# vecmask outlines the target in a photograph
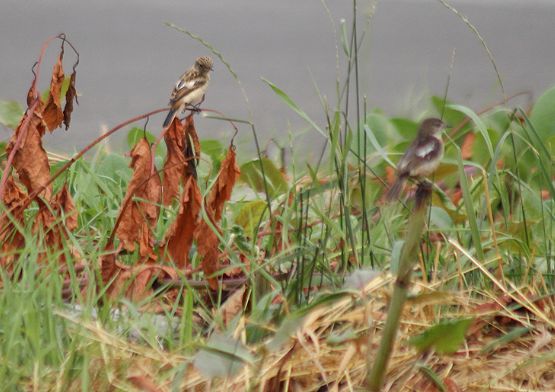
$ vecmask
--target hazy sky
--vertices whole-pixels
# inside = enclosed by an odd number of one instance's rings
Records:
[[[0,4],[0,46],[2,53],[0,68],[0,99],[13,99],[23,102],[31,79],[30,68],[38,56],[42,40],[63,31],[82,54],[76,87],[81,95],[70,132],[56,134],[48,140],[49,147],[71,153],[95,137],[103,125],[110,127],[130,117],[165,105],[176,78],[200,55],[209,54],[208,50],[187,36],[166,26],[164,22],[172,22],[203,37],[221,51],[242,80],[259,131],[264,139],[283,138],[289,130],[295,133],[308,126],[283,104],[262,81],[261,77],[271,80],[288,93],[320,124],[324,121],[314,82],[331,103],[335,100],[336,45],[332,24],[320,0],[288,0],[272,1],[250,0],[219,1],[165,0],[152,1],[2,0]],[[368,96],[369,106],[383,108],[387,113],[418,116],[430,93],[443,94],[453,48],[457,53],[449,94],[451,99],[475,108],[499,100],[501,95],[491,64],[480,43],[465,24],[436,0],[390,0],[377,3],[360,54],[361,91]],[[508,94],[528,89],[538,94],[555,82],[553,39],[555,31],[555,1],[481,1],[463,0],[451,2],[475,24],[493,52]],[[232,117],[246,118],[250,115],[237,84],[220,62],[216,62],[212,82],[204,106],[220,110]],[[204,137],[227,137],[231,131],[225,123],[205,119],[198,123]],[[351,20],[351,1],[328,0],[337,29],[341,19]],[[359,0],[360,28],[365,24],[371,2]],[[238,139],[246,148],[252,146],[250,134],[245,128]],[[163,115],[151,119],[151,131],[160,132]],[[123,134],[113,139],[114,146],[121,149]],[[305,139],[319,141],[317,133],[309,133]],[[8,138],[9,132],[0,129],[0,139]],[[45,63],[45,70],[51,69],[52,58]],[[49,79],[43,78],[41,85],[45,89]],[[72,62],[68,51],[66,69]]]

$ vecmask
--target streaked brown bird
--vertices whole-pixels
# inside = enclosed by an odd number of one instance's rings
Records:
[[[422,123],[416,137],[397,164],[397,177],[395,182],[386,194],[386,201],[391,201],[398,198],[406,182],[410,178],[414,178],[420,180],[434,173],[437,169],[443,156],[444,148],[444,144],[441,138],[441,133],[447,126],[443,121],[437,118],[427,118]]]
[[[202,56],[197,58],[193,66],[182,75],[177,82],[172,92],[169,104],[171,108],[164,122],[163,127],[169,126],[177,114],[189,106],[195,109],[203,102],[205,94],[210,78],[210,73],[213,69],[213,62],[211,58],[206,56]]]

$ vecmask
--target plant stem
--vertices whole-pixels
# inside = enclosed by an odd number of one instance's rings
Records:
[[[367,375],[367,384],[370,391],[380,391],[387,369],[387,367],[399,327],[401,314],[406,300],[408,288],[410,284],[412,269],[417,260],[417,250],[425,227],[427,206],[431,196],[431,183],[420,183],[418,187],[415,198],[415,206],[412,213],[409,218],[405,242],[401,253],[397,276],[385,326],[384,326],[382,338],[379,349],[375,357],[371,356],[370,341],[368,347],[367,369],[370,369],[371,363],[374,362],[371,372]]]

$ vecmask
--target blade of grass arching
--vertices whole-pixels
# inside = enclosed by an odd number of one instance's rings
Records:
[[[487,130],[487,126],[485,124],[475,112],[469,108],[462,105],[448,104],[447,108],[458,111],[464,114],[472,120],[481,134],[485,142],[491,159],[493,159],[494,153],[492,143]]]
[[[282,90],[269,80],[262,78],[262,79],[274,92],[274,93],[296,113],[307,122],[319,133],[324,137],[327,138],[326,133],[302,110],[299,105],[295,102]]]
[[[458,146],[454,145],[457,152],[457,160],[459,171],[459,177],[460,185],[462,190],[464,203],[471,234],[472,242],[476,250],[476,254],[482,262],[484,259],[484,254],[481,243],[481,238],[476,218],[472,197],[466,175],[460,149]]]
[[[476,28],[465,15],[462,14],[455,8],[445,0],[437,0],[442,4],[462,20],[470,29],[476,36],[480,42],[486,52],[496,74],[498,82],[499,83],[504,101],[508,100],[505,94],[504,87],[498,68],[492,53],[489,48],[484,39]]]

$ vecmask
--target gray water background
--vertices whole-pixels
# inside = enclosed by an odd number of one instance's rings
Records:
[[[284,90],[318,123],[323,125],[323,114],[314,83],[330,102],[335,102],[336,44],[332,23],[320,0],[236,0],[232,1],[152,0],[47,0],[0,0],[0,99],[14,99],[23,103],[31,80],[30,68],[38,56],[43,39],[63,31],[81,53],[77,84],[80,97],[69,133],[59,130],[47,138],[47,148],[69,154],[80,149],[107,127],[111,127],[128,118],[165,105],[176,78],[200,55],[210,54],[201,44],[165,25],[168,21],[200,35],[222,52],[239,76],[248,95],[255,124],[264,144],[271,138],[286,140],[293,134],[297,154],[308,159],[318,154],[323,139],[279,100],[261,78],[267,78]],[[502,99],[497,78],[481,43],[460,19],[435,0],[383,0],[372,9],[372,2],[359,0],[359,28],[364,27],[367,15],[374,13],[359,55],[361,93],[367,95],[369,108],[379,107],[389,114],[419,118],[427,106],[430,94],[443,95],[454,47],[456,55],[449,91],[449,99],[476,109]],[[555,82],[555,0],[452,0],[452,4],[475,25],[490,47],[500,71],[507,95],[528,90],[536,97]],[[249,118],[249,111],[236,82],[218,61],[204,105],[236,118]],[[202,118],[197,124],[203,138],[217,138],[227,142],[232,132],[226,123]],[[328,0],[329,7],[337,29],[341,19],[352,20],[352,1]],[[242,127],[238,140],[242,161],[253,155],[253,143],[250,129]],[[51,50],[44,67],[41,89],[47,88],[56,50]],[[124,132],[109,139],[114,150],[125,150]],[[160,131],[163,115],[151,118],[149,129],[157,135]],[[10,130],[0,128],[0,140],[9,138]],[[72,66],[69,50],[66,56],[66,71]]]

